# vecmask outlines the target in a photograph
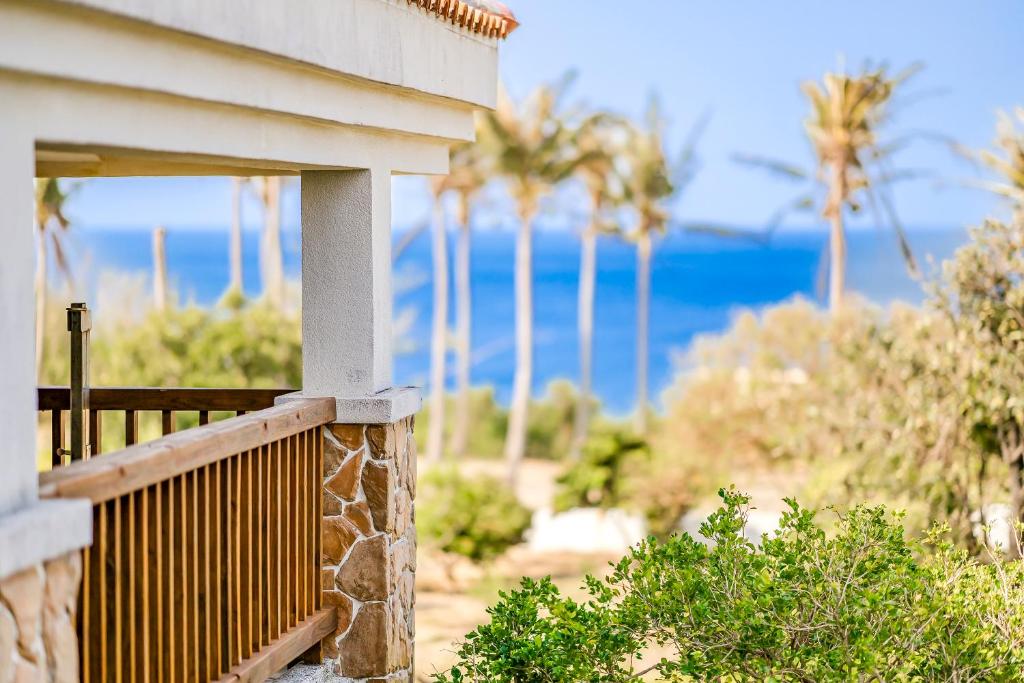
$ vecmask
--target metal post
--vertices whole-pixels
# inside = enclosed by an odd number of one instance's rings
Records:
[[[90,443],[92,439],[86,440],[86,414],[89,409],[89,339],[91,327],[91,319],[89,311],[85,303],[72,303],[67,309],[68,329],[70,333],[71,362],[70,391],[70,455],[72,461],[88,459],[91,453]]]

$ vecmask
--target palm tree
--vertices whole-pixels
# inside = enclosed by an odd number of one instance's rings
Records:
[[[614,171],[617,156],[621,154],[621,141],[615,138],[625,129],[622,121],[604,114],[590,116],[580,127],[577,143],[579,156],[584,159],[577,169],[577,175],[582,182],[589,200],[589,221],[580,234],[581,241],[578,292],[578,333],[580,372],[580,388],[574,419],[574,430],[570,455],[570,459],[578,459],[587,437],[592,403],[592,359],[597,259],[597,240],[599,235],[615,231],[608,221],[608,213],[623,202],[621,183]]]
[[[35,181],[35,216],[37,239],[37,266],[35,276],[36,302],[36,375],[40,374],[44,350],[45,318],[47,299],[49,255],[52,246],[54,260],[60,272],[66,277],[69,273],[69,267],[63,245],[62,238],[70,226],[70,221],[64,212],[66,202],[70,195],[70,191],[65,191],[58,178],[42,178]]]
[[[257,187],[257,192],[264,209],[264,229],[261,239],[260,260],[261,276],[264,296],[276,308],[280,309],[284,307],[285,291],[283,256],[281,242],[281,202],[282,178],[277,176],[260,177]]]
[[[795,200],[788,208],[799,209],[819,208],[820,214],[829,224],[829,306],[834,313],[841,307],[845,288],[846,272],[846,252],[845,211],[859,212],[866,198],[880,224],[889,223],[896,233],[904,259],[911,273],[916,275],[917,267],[888,192],[889,184],[915,175],[897,172],[888,167],[892,154],[903,146],[908,138],[899,139],[883,144],[879,139],[880,131],[889,123],[894,94],[919,68],[915,66],[890,77],[886,65],[875,67],[866,65],[858,74],[826,73],[821,83],[806,81],[800,87],[812,106],[810,114],[803,124],[815,155],[816,171],[812,174],[788,163],[757,157],[739,157],[740,162],[763,167],[791,179],[814,182],[815,188]]]
[[[998,112],[997,133],[993,149],[979,151],[974,155],[988,168],[1001,176],[1000,181],[984,182],[980,186],[1011,201],[1015,216],[1024,219],[1024,107],[1016,107],[1012,115],[1002,111]],[[1021,128],[1016,127],[1019,122]]]
[[[622,178],[624,201],[634,216],[635,225],[627,237],[636,244],[637,348],[636,388],[637,404],[634,429],[641,437],[647,433],[649,383],[649,337],[651,262],[654,236],[665,233],[670,216],[667,204],[692,181],[696,170],[695,149],[706,119],[702,119],[691,132],[676,164],[670,165],[664,146],[663,131],[665,126],[656,101],[651,99],[644,128],[632,127],[619,174]]]
[[[519,465],[524,456],[533,359],[532,224],[541,200],[553,187],[571,176],[578,164],[572,130],[558,111],[561,97],[568,82],[564,80],[560,86],[541,86],[518,108],[504,92],[500,92],[496,109],[484,116],[479,138],[496,171],[504,177],[515,205],[519,226],[515,252],[516,366],[504,453],[508,466],[508,478],[513,485],[517,481]]]
[[[429,462],[438,462],[441,458],[443,448],[445,421],[445,364],[448,342],[448,265],[445,214],[443,201],[446,190],[444,178],[439,178],[433,184],[434,225],[432,235],[433,286],[431,350],[431,369],[430,418],[426,457]]]
[[[232,220],[229,244],[229,253],[230,275],[228,291],[240,295],[243,291],[242,234],[242,202],[243,186],[246,181],[244,178],[236,177],[232,179]]]
[[[475,144],[463,143],[452,147],[450,151],[449,175],[435,179],[432,186],[435,220],[433,248],[434,290],[431,356],[431,394],[430,403],[431,419],[427,442],[427,458],[435,462],[441,458],[445,420],[445,361],[448,344],[447,312],[448,302],[448,265],[443,198],[448,194],[456,193],[456,218],[460,230],[456,254],[456,332],[455,337],[457,389],[455,422],[450,450],[457,458],[465,454],[469,433],[471,322],[470,260],[471,237],[470,206],[474,197],[487,182],[488,175],[484,169],[484,158]]]
[[[454,457],[463,457],[467,453],[471,414],[470,390],[471,382],[471,320],[472,310],[471,287],[471,251],[472,241],[471,210],[474,199],[487,183],[490,176],[485,157],[476,144],[465,144],[454,147],[451,152],[450,165],[451,171],[447,179],[448,187],[456,194],[456,222],[459,229],[455,257],[456,324],[455,329],[456,383],[456,396],[451,448]]]

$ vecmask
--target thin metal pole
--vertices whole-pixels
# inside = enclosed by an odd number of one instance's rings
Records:
[[[67,309],[68,329],[70,333],[70,357],[71,361],[70,392],[70,453],[72,461],[88,459],[91,454],[90,440],[86,440],[86,413],[89,409],[89,339],[91,327],[91,318],[86,303],[72,303]]]

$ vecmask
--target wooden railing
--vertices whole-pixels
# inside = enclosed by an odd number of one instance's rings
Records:
[[[166,436],[177,431],[177,413],[197,413],[199,426],[209,423],[213,414],[241,415],[273,406],[276,397],[294,390],[288,389],[260,389],[97,387],[88,389],[87,398],[88,407],[85,411],[87,455],[96,455],[104,452],[103,433],[104,412],[122,412],[124,421],[124,447],[131,446],[143,441],[140,429],[140,416],[147,412],[159,413],[161,417],[161,433]],[[50,413],[51,431],[50,449],[52,466],[57,467],[70,462],[73,449],[68,443],[67,416],[72,407],[72,391],[70,387],[39,387],[38,392],[38,411]]]
[[[83,682],[166,683],[224,681],[260,681],[302,655],[337,627],[335,611],[321,608],[320,585],[322,426],[334,421],[335,405],[332,399],[305,399],[181,432],[41,474],[40,491],[43,497],[88,498],[94,503],[93,545],[83,551],[83,576],[78,616]],[[102,398],[98,406],[121,406]]]

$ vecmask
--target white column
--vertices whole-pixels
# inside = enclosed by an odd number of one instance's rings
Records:
[[[34,270],[34,143],[23,118],[13,106],[5,115],[0,131],[0,279],[0,579],[38,563],[86,546],[91,542],[92,510],[89,500],[38,500],[38,477],[36,469],[36,412]]]
[[[34,336],[34,277],[35,257],[33,200],[34,150],[31,137],[20,134],[16,119],[12,125],[0,126],[0,208],[0,241],[4,245],[0,252],[0,473],[0,515],[22,507],[35,500],[37,493],[36,454],[36,390]]]
[[[332,396],[338,399],[338,422],[367,423],[389,423],[419,410],[419,392],[393,388],[392,359],[391,179],[389,169],[376,168],[346,171],[308,171],[302,173],[302,233],[303,383],[302,396]]]

